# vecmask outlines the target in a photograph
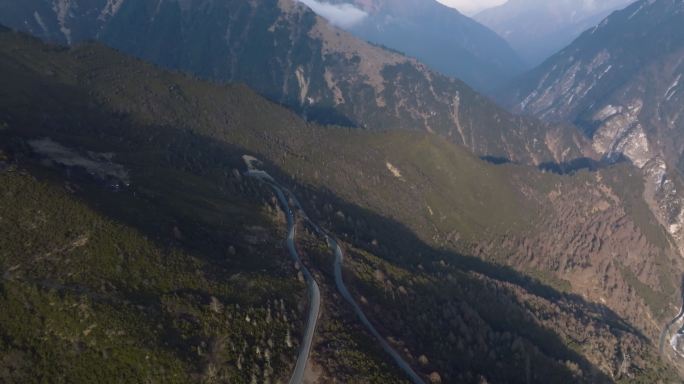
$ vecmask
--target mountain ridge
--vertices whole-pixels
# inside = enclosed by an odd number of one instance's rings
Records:
[[[0,21],[47,39],[75,42],[91,36],[113,47],[171,69],[180,70],[218,81],[243,82],[261,94],[296,111],[309,120],[375,129],[401,129],[433,132],[465,145],[478,155],[502,158],[517,162],[537,164],[548,162],[561,163],[573,158],[588,156],[579,132],[546,125],[534,120],[513,116],[461,82],[433,72],[415,60],[361,41],[331,25],[295,0],[261,0],[249,2],[234,0],[225,3],[192,1],[188,2],[147,0],[143,2],[118,1],[111,12],[103,12],[108,2],[98,0],[89,7],[77,7],[84,0],[60,0],[64,8],[79,10],[62,14],[46,6],[51,0],[34,0],[20,5],[7,0],[0,1]],[[33,13],[41,15],[39,24]]]
[[[524,70],[521,60],[511,47],[493,31],[458,12],[436,1],[405,0],[388,2],[380,1],[355,0],[350,3],[345,0],[338,0],[335,4],[352,4],[367,12],[366,17],[345,29],[366,40],[395,49],[417,58],[435,70],[450,77],[459,78],[477,90],[485,93],[509,81]]]

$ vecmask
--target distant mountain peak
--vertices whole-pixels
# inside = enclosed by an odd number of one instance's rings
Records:
[[[508,81],[522,72],[524,68],[521,60],[513,49],[498,35],[484,26],[453,9],[433,0],[335,0],[334,4],[341,6],[345,4],[354,6],[368,14],[363,20],[347,26],[345,29],[366,40],[400,51],[417,58],[439,72],[449,76],[461,79],[479,91],[488,91]],[[299,0],[310,3],[318,0]]]
[[[555,1],[541,0],[510,0],[502,5],[485,10],[473,17],[477,20],[503,36],[529,64],[536,65],[562,48],[587,29],[595,26],[612,11],[628,5],[633,0],[559,0]]]

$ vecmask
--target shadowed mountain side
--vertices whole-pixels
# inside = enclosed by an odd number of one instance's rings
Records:
[[[604,168],[608,168],[616,164],[629,161],[627,158],[619,157],[615,159],[598,161],[591,158],[579,158],[566,162],[558,164],[556,163],[546,163],[540,164],[538,168],[543,171],[551,172],[563,175],[564,174],[572,174],[582,170],[595,171]]]

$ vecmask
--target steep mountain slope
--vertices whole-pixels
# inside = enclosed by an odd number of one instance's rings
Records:
[[[109,59],[128,60],[110,51],[82,51],[83,56],[69,57],[62,48],[48,48],[29,40],[3,39],[1,61],[3,90],[0,94],[0,227],[4,235],[0,236],[0,299],[7,310],[0,317],[0,381],[30,383],[48,381],[79,383],[132,381],[141,383],[151,377],[167,382],[218,382],[287,381],[294,363],[304,319],[305,290],[284,248],[285,220],[268,188],[241,176],[243,150],[199,136],[177,120],[176,125],[144,124],[93,99],[95,89],[77,62],[86,56],[107,68]],[[364,331],[348,324],[352,316],[331,305],[326,314],[336,317],[337,332],[327,338],[345,358],[345,372],[363,383],[403,382],[387,359],[372,346],[363,345]],[[252,97],[268,107],[269,103],[237,87],[232,93],[235,103]],[[321,250],[318,244],[303,241],[299,246],[302,252]],[[290,113],[271,105],[274,118],[294,118]]]
[[[150,376],[165,382],[184,383],[201,378],[226,378],[246,382],[254,375],[284,380],[292,364],[295,348],[285,340],[291,332],[294,341],[300,325],[297,303],[302,289],[294,277],[294,268],[277,260],[285,260],[271,244],[279,235],[276,223],[265,214],[236,211],[254,203],[221,201],[221,211],[237,213],[255,227],[234,227],[231,240],[207,234],[204,238],[226,243],[238,250],[229,260],[208,254],[200,249],[189,250],[185,245],[201,238],[194,231],[227,230],[230,226],[190,228],[184,218],[176,216],[178,238],[170,244],[160,244],[147,238],[140,228],[113,221],[73,196],[83,194],[85,188],[79,181],[55,182],[60,176],[51,175],[50,182],[36,180],[21,169],[0,170],[0,192],[3,196],[0,212],[3,279],[0,283],[0,300],[4,309],[0,317],[3,341],[0,345],[0,381],[29,383],[49,381],[79,383],[126,381],[143,381]],[[154,207],[164,209],[164,214],[123,205],[116,207],[163,223],[177,213],[167,206],[152,203]],[[264,349],[276,357],[267,362],[244,344]],[[177,194],[184,199],[201,199],[197,188],[187,187],[194,195]],[[241,236],[259,236],[258,244],[249,244]],[[264,321],[271,315],[269,329],[258,328],[257,323]],[[219,244],[211,245],[212,251],[219,253]],[[118,204],[103,199],[112,209]],[[250,281],[239,274],[250,274],[254,280]],[[242,287],[251,284],[256,288],[248,291]],[[255,322],[242,321],[246,316]]]
[[[368,16],[359,22],[351,24],[347,29],[363,39],[395,49],[417,58],[432,68],[451,77],[458,78],[480,91],[487,91],[504,84],[523,72],[523,65],[517,55],[503,39],[490,30],[458,12],[433,0],[377,0],[371,1],[358,0],[350,2],[367,12]],[[337,0],[339,4],[349,4],[347,0]]]
[[[558,162],[585,155],[580,148],[579,136],[569,130],[552,129],[534,120],[516,117],[504,111],[459,81],[439,75],[417,61],[358,40],[348,33],[333,27],[296,0],[165,1],[157,0],[134,1],[36,0],[21,2],[0,0],[0,22],[54,41],[74,42],[87,38],[95,38],[123,51],[172,69],[178,69],[216,80],[245,83],[270,99],[293,108],[309,119],[320,122],[353,125],[374,129],[402,129],[435,132],[467,146],[478,155],[504,158],[527,163]]]
[[[510,0],[501,5],[485,10],[474,16],[476,20],[497,32],[521,55],[528,65],[535,66],[566,46],[586,30],[597,25],[603,19],[615,10],[625,7],[634,0],[605,0],[597,1],[575,0],[556,0],[552,1],[538,0]]]
[[[266,160],[266,168],[299,196],[313,218],[341,240],[348,255],[344,272],[353,292],[378,328],[426,380],[472,383],[483,381],[521,383],[576,382],[653,382],[670,379],[672,372],[660,363],[654,345],[663,322],[677,312],[679,263],[667,237],[630,187],[632,167],[624,165],[562,177],[517,165],[495,166],[477,159],[464,149],[434,135],[402,132],[375,133],[312,125],[241,86],[217,86],[166,72],[95,44],[84,45],[70,50],[46,46],[24,36],[0,32],[0,73],[6,86],[0,89],[1,142],[17,164],[41,175],[48,171],[53,179],[83,188],[85,182],[47,164],[59,162],[43,157],[30,143],[46,137],[91,159],[108,159],[129,171],[128,185],[88,198],[88,194],[76,195],[90,202],[119,201],[106,215],[124,212],[132,224],[172,208],[172,218],[180,222],[177,236],[197,240],[191,244],[217,244],[217,259],[232,263],[240,260],[221,239],[233,224],[248,229],[235,214],[216,215],[214,204],[240,196],[261,195],[258,186],[243,181],[235,160],[247,152]],[[369,345],[347,307],[332,293],[331,256],[323,241],[300,224],[302,254],[320,281],[326,307],[313,358],[322,368],[321,382],[335,378],[348,382],[399,382],[400,378],[377,346]],[[224,372],[226,380],[267,372],[262,348],[245,354],[259,362],[248,371]],[[246,260],[258,246],[281,248],[276,240],[263,240],[263,233],[242,236]],[[197,199],[197,186],[216,185],[218,196]],[[278,288],[247,286],[242,291],[274,295]],[[169,200],[165,197],[189,184],[187,193]],[[182,174],[163,183],[165,173],[172,169]],[[230,273],[227,290],[243,279]],[[174,228],[153,223],[144,228],[165,228],[176,237]],[[196,217],[197,207],[203,207],[211,219]],[[31,273],[18,280],[24,285],[40,274]],[[238,354],[226,360],[237,368]],[[260,262],[254,267],[267,277]],[[17,346],[0,344],[14,353]],[[13,267],[2,259],[5,272]],[[268,337],[254,335],[268,345]],[[221,332],[221,322],[212,324]]]
[[[683,119],[684,104],[680,88],[684,67],[684,25],[681,21],[684,14],[684,2],[676,0],[659,0],[655,1],[640,1],[606,19],[596,28],[584,34],[569,46],[520,81],[514,91],[515,109],[520,112],[534,114],[548,120],[570,120],[581,126],[593,141],[593,148],[603,157],[614,159],[624,156],[643,170],[646,183],[645,197],[663,225],[678,241],[680,248],[684,247],[684,204],[679,189],[684,150]]]
[[[284,237],[283,224],[260,190],[230,173],[237,159],[181,131],[161,137],[159,128],[138,126],[118,114],[98,110],[86,95],[55,80],[72,68],[67,64],[59,74],[40,76],[12,58],[17,48],[2,42],[2,76],[0,139],[0,271],[0,300],[4,309],[0,317],[0,381],[30,383],[46,381],[80,383],[124,381],[141,382],[153,377],[164,382],[219,380],[247,383],[253,376],[284,381],[293,363],[302,316],[299,306],[305,291],[278,243]],[[17,118],[35,113],[37,124]],[[158,137],[151,143],[141,132]]]

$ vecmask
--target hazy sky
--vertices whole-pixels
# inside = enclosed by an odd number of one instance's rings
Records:
[[[461,12],[467,15],[473,15],[482,10],[505,3],[508,0],[436,0],[446,5],[453,7],[457,9]]]

